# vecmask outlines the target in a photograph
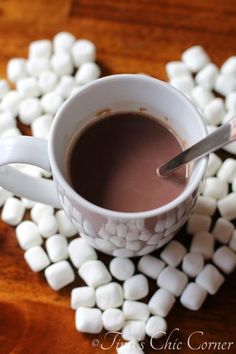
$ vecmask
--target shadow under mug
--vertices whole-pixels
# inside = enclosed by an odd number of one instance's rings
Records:
[[[185,96],[165,82],[144,75],[122,74],[99,79],[88,84],[78,93],[66,100],[55,116],[48,140],[30,137],[19,137],[0,139],[0,185],[16,195],[64,209],[66,213],[77,229],[80,235],[84,238],[95,248],[105,253],[115,256],[128,257],[146,255],[168,242],[186,221],[198,195],[207,165],[207,158],[203,158],[193,163],[188,183],[184,190],[178,197],[162,207],[144,212],[118,212],[102,208],[91,203],[76,193],[66,179],[65,172],[65,162],[67,150],[73,136],[87,120],[110,112],[132,111],[137,112],[144,109],[146,113],[161,120],[165,121],[180,138],[189,146],[195,143],[207,135],[206,127],[197,109]],[[14,163],[23,163],[35,165],[52,172],[53,180],[34,178],[23,173],[8,165]]]

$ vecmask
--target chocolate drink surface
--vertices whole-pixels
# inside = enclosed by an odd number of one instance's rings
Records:
[[[72,186],[82,197],[98,206],[115,211],[128,212],[137,212],[151,210],[164,205],[176,198],[184,189],[187,183],[187,168],[183,167],[167,178],[159,177],[156,173],[156,168],[163,163],[181,152],[182,148],[178,139],[170,130],[157,119],[142,113],[126,112],[112,114],[89,123],[80,131],[72,142],[67,155],[66,168],[68,177]]]

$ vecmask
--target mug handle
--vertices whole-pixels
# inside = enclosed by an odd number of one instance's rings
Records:
[[[54,181],[43,178],[36,178],[23,173],[12,167],[4,165],[15,163],[23,163],[37,166],[50,172],[51,170],[48,152],[48,145],[47,140],[43,139],[23,136],[0,139],[0,166],[4,166],[0,168],[0,185],[17,196],[27,198],[42,203],[49,204],[56,208],[61,208]]]

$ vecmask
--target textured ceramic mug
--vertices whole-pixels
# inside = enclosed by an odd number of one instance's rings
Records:
[[[195,143],[207,135],[206,128],[198,111],[186,97],[168,84],[148,76],[127,74],[104,77],[87,85],[78,93],[69,98],[62,106],[57,113],[53,123],[48,141],[41,139],[29,137],[20,137],[8,138],[0,140],[0,185],[17,195],[51,205],[57,208],[63,208],[76,227],[80,235],[86,239],[93,246],[103,252],[117,256],[127,257],[143,255],[151,252],[168,242],[185,222],[196,200],[207,165],[207,158],[200,159],[192,165],[189,181],[183,192],[175,199],[163,206],[149,211],[128,213],[108,210],[95,205],[86,200],[77,193],[68,182],[65,175],[65,163],[68,147],[74,135],[86,121],[96,116],[104,116],[107,112],[132,111],[137,112],[144,111],[148,114],[162,120],[173,129],[180,139],[184,142],[186,147]],[[12,163],[25,163],[35,165],[52,172],[53,180],[37,179],[26,175],[7,165]]]

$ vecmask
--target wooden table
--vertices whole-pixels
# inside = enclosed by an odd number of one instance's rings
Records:
[[[88,38],[96,43],[98,51],[98,61],[102,68],[104,74],[143,72],[161,79],[166,79],[164,68],[166,62],[179,59],[182,51],[191,45],[200,44],[205,47],[214,62],[219,65],[228,57],[236,54],[235,26],[236,2],[232,0],[190,0],[118,0],[74,0],[33,0],[1,0],[0,5],[0,75],[4,78],[7,60],[13,57],[26,56],[29,42],[40,38],[52,38],[58,31],[69,30],[79,38]],[[76,332],[74,325],[74,313],[70,308],[69,300],[71,287],[79,284],[78,280],[70,287],[58,292],[50,290],[42,274],[33,274],[24,263],[22,250],[17,246],[14,229],[0,222],[0,354],[38,354],[42,353],[53,354],[80,354],[109,352],[114,354],[116,345],[120,345],[120,340],[104,339],[104,333],[98,336],[84,335]],[[208,299],[200,311],[192,312],[177,304],[167,319],[169,327],[169,333],[175,330],[168,342],[166,338],[150,347],[149,340],[145,345],[145,353],[156,353],[162,344],[166,353],[181,348],[178,352],[187,353],[195,352],[188,345],[188,338],[193,333],[191,346],[203,353],[208,352],[204,347],[204,342],[234,342],[236,338],[235,306],[236,282],[235,273],[229,276],[217,295]],[[236,353],[236,345],[231,345],[230,350],[220,350],[232,353]],[[99,341],[93,342],[97,337]]]

